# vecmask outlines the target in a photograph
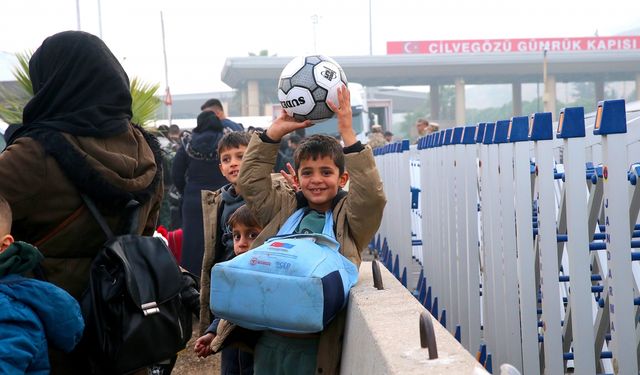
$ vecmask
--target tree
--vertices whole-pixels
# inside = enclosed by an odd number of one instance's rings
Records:
[[[432,119],[435,120],[455,120],[455,110],[456,102],[455,85],[444,85],[440,87],[439,94],[439,101],[440,105],[439,112],[439,119]]]
[[[4,121],[10,124],[17,124],[22,123],[22,116],[23,108],[33,95],[33,90],[31,81],[29,77],[29,63],[32,53],[31,51],[16,54],[18,62],[12,73],[18,84],[18,88],[17,92],[10,92],[5,89],[0,89],[0,118]],[[156,94],[160,84],[145,83],[135,76],[131,82],[130,87],[132,98],[132,123],[144,126],[155,118],[155,114],[161,102]]]
[[[161,101],[156,94],[160,86],[159,82],[154,84],[143,82],[136,77],[135,76],[131,82],[130,88],[132,99],[132,117],[131,122],[142,126],[144,126],[155,119],[155,115],[161,103]]]
[[[4,87],[0,87],[0,118],[7,123],[12,124],[22,123],[22,111],[24,106],[33,95],[32,85],[28,73],[28,68],[29,62],[32,52],[28,51],[26,52],[15,54],[19,64],[13,68],[12,73],[18,84],[14,92]]]
[[[575,82],[573,86],[572,96],[576,99],[566,105],[572,107],[576,106],[580,107],[584,107],[585,109],[594,107],[596,103],[595,92],[595,84],[592,82]]]

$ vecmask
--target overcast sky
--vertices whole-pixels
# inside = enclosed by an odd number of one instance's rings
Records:
[[[331,56],[368,55],[370,50],[369,25],[369,4],[371,4],[372,50],[374,55],[386,54],[386,41],[567,37],[593,36],[597,31],[600,36],[609,36],[640,27],[640,0],[539,0],[526,2],[515,0],[452,0],[438,1],[416,0],[227,0],[101,0],[102,37],[129,74],[165,86],[160,19],[160,10],[164,13],[170,87],[173,94],[181,94],[229,90],[219,77],[226,57],[244,56],[265,49],[280,56],[294,56],[317,52]],[[37,48],[45,37],[60,31],[77,29],[76,0],[1,0],[0,7],[0,80],[10,80],[11,53]],[[80,0],[80,29],[99,35],[98,0]],[[318,18],[317,24],[312,23],[315,14]]]

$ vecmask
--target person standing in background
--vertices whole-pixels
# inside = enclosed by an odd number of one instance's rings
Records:
[[[390,131],[385,131],[384,134],[384,136],[386,143],[390,143],[394,142],[394,134]]]
[[[232,131],[244,131],[244,127],[242,125],[235,122],[227,118],[223,108],[222,104],[219,99],[212,98],[206,101],[201,107],[201,111],[205,111],[212,112],[219,118],[222,123],[223,127],[225,128],[225,132]]]
[[[418,133],[418,137],[422,137],[428,134],[429,122],[428,120],[423,118],[419,118],[416,122],[416,124],[415,125]]]
[[[182,196],[182,222],[183,236],[181,265],[193,274],[200,275],[204,250],[203,225],[201,202],[201,190],[207,190],[216,191],[227,183],[218,166],[220,162],[217,152],[218,143],[224,134],[221,121],[213,112],[204,111],[197,117],[197,125],[190,138],[186,138],[183,146],[177,151],[172,167],[173,183]]]
[[[386,141],[383,134],[382,126],[378,124],[372,126],[371,131],[368,135],[368,140],[367,144],[373,149],[384,146],[386,143]]]

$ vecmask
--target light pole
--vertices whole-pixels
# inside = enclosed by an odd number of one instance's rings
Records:
[[[369,0],[369,54],[371,57],[372,53],[372,9],[371,0]]]
[[[316,13],[311,16],[311,20],[313,25],[313,43],[314,53],[317,53],[317,30],[316,30],[319,19],[319,17]]]
[[[163,12],[161,10],[160,14],[162,37],[162,42],[164,62],[165,78],[166,87],[165,96],[165,103],[167,110],[168,123],[171,125],[172,117],[172,100],[170,92],[168,74],[168,68],[166,48],[165,37],[165,32],[163,16]]]
[[[80,12],[80,7],[79,0],[76,0],[76,4],[77,22],[77,30],[80,31],[81,29]]]
[[[101,6],[101,1],[99,0],[97,0],[98,13],[99,31],[99,36],[101,40],[103,38],[102,25]]]

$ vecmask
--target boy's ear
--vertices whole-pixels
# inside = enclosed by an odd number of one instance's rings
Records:
[[[14,242],[14,238],[9,234],[6,235],[0,239],[0,253],[4,251],[6,249]]]
[[[347,173],[346,171],[340,176],[339,181],[339,186],[342,188],[344,188],[348,181],[349,177],[348,171]]]
[[[222,166],[219,162],[218,166],[221,173],[224,177],[224,171],[222,170]]]

